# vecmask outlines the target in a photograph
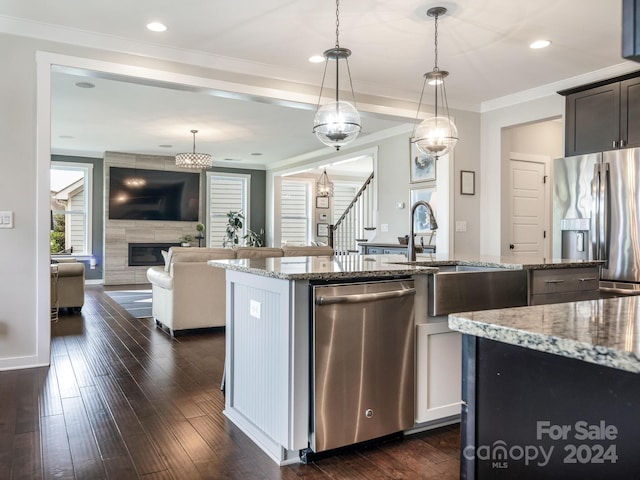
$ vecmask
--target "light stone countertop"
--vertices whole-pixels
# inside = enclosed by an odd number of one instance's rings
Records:
[[[519,256],[501,257],[472,255],[418,254],[416,262],[407,262],[406,257],[400,254],[372,255],[338,255],[331,257],[286,257],[251,259],[211,260],[207,263],[212,266],[280,279],[299,280],[326,280],[350,278],[384,278],[405,275],[436,273],[438,267],[459,265],[522,270],[561,268],[591,267],[600,265],[602,261],[559,260],[545,259],[528,256]]]
[[[526,255],[500,256],[461,254],[452,255],[444,254],[425,254],[416,254],[416,264],[432,266],[460,265],[521,270],[533,270],[566,268],[587,267],[599,266],[605,262],[598,260],[580,260],[558,259],[542,258],[535,256]]]
[[[322,256],[284,257],[252,259],[211,260],[207,263],[212,266],[274,278],[289,280],[322,280],[368,278],[384,278],[413,275],[417,273],[427,274],[438,272],[437,268],[406,264],[406,258],[402,255],[337,255],[332,257]],[[391,262],[405,262],[403,263],[389,263]]]
[[[449,327],[459,332],[543,352],[549,353],[640,374],[640,295],[615,298],[556,304],[449,314]]]

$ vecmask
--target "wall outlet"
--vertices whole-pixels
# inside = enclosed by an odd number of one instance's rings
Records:
[[[388,224],[381,224],[381,232],[388,232],[389,230]]]
[[[455,224],[455,228],[456,232],[466,232],[467,230],[467,222],[465,221],[456,221]]]
[[[396,208],[399,209],[404,209],[405,207],[405,202],[397,202],[396,204]]]
[[[13,228],[13,212],[11,211],[0,211],[0,228]]]
[[[250,316],[259,319],[261,318],[261,306],[260,302],[254,300],[250,300]]]

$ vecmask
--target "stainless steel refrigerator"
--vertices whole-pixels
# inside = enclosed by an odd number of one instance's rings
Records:
[[[629,293],[640,293],[640,148],[609,151],[586,155],[556,159],[553,166],[554,184],[553,223],[553,257],[577,259],[600,259],[605,261],[601,274],[601,288],[618,290]]]

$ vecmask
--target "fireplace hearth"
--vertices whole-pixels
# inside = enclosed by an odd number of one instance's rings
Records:
[[[164,265],[164,259],[161,252],[168,249],[173,246],[179,246],[179,243],[128,243],[128,266],[149,266]]]

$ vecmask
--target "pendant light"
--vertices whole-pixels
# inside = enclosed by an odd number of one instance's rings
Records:
[[[333,182],[330,181],[327,174],[326,170],[325,168],[320,177],[316,183],[316,195],[320,197],[333,197],[333,191],[334,187]]]
[[[193,137],[193,152],[184,153],[180,153],[175,156],[176,166],[188,168],[205,168],[213,166],[213,160],[211,154],[201,153],[197,153],[195,149],[195,135],[199,130],[191,130]]]
[[[351,54],[351,50],[339,47],[339,0],[336,0],[336,40],[335,47],[324,52],[325,65],[319,99],[314,120],[313,132],[321,142],[338,150],[343,146],[352,142],[361,131],[360,116],[355,106],[355,99],[348,62],[348,58]],[[321,107],[320,106],[328,64],[331,59],[336,63],[336,100],[332,101]],[[339,99],[339,68],[341,59],[345,61],[352,96],[353,104]]]
[[[415,144],[418,150],[425,154],[433,156],[437,159],[438,157],[446,154],[454,148],[458,140],[457,128],[450,118],[445,86],[445,79],[450,72],[438,69],[438,18],[446,13],[447,9],[443,7],[434,7],[427,10],[427,15],[435,18],[435,58],[434,67],[431,72],[424,74],[424,81],[418,109],[416,116],[416,125],[426,84],[433,85],[435,94],[435,111],[434,116],[426,119],[416,126],[415,123],[411,142]],[[438,105],[439,97],[442,104],[440,110]]]

